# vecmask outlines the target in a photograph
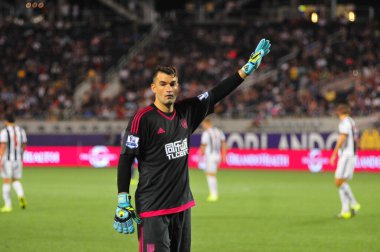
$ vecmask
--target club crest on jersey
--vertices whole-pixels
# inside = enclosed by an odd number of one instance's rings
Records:
[[[137,137],[132,135],[128,135],[127,138],[126,142],[126,146],[131,149],[133,149],[138,147],[139,137]]]
[[[199,100],[207,99],[209,95],[208,92],[204,92],[206,93],[202,93],[202,94],[197,96]]]
[[[181,121],[181,126],[185,129],[189,128],[188,127],[188,125],[186,119],[181,119],[180,123]]]

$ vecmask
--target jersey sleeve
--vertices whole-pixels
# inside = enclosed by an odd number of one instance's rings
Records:
[[[8,142],[8,138],[7,133],[5,129],[3,129],[2,131],[1,129],[0,138],[0,142],[2,143],[4,143]]]
[[[347,123],[347,121],[345,121],[339,124],[339,132],[340,134],[344,134],[348,135],[350,131],[350,125],[351,124]]]
[[[128,155],[130,155],[134,157],[138,155],[139,153],[140,146],[141,142],[140,140],[142,133],[139,131],[140,125],[137,125],[137,120],[139,120],[138,124],[140,124],[141,117],[140,119],[135,115],[129,122],[129,123],[123,135],[122,134],[121,149],[121,154]]]
[[[136,156],[138,156],[141,142],[140,141],[141,133],[139,133],[140,124],[141,116],[135,115],[130,121],[122,137],[121,144],[121,151],[118,164],[117,181],[118,193],[125,192],[129,193],[130,182],[132,173],[131,170],[132,165]]]
[[[199,125],[206,116],[214,112],[214,108],[213,97],[209,92],[206,92],[196,97],[190,98],[182,101],[181,104],[186,107],[187,111],[188,111],[187,115],[188,123],[191,127],[192,132],[194,132]]]
[[[201,144],[207,144],[207,142],[208,140],[206,131],[204,131],[201,136]]]

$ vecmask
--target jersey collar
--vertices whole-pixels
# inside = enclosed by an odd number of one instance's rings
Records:
[[[160,110],[153,104],[151,106],[155,108],[158,113],[165,118],[171,121],[175,118],[176,114],[176,110],[174,108],[174,111],[170,113],[165,113]]]

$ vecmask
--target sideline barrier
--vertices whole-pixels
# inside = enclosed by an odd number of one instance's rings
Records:
[[[287,170],[308,170],[312,172],[329,171],[335,171],[335,166],[330,166],[329,161],[331,151],[315,149],[311,150],[269,150],[254,149],[249,150],[235,149],[230,149],[227,154],[227,162],[221,164],[221,169],[252,169]],[[62,167],[93,167],[97,168],[108,167],[116,167],[120,151],[120,147],[94,146],[66,147],[37,147],[29,146],[24,153],[24,163],[26,167],[40,166],[49,167],[53,166]],[[359,151],[355,167],[357,171],[380,172],[380,151]],[[198,148],[190,148],[189,161],[189,167],[198,167]]]

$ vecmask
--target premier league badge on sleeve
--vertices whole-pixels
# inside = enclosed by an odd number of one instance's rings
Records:
[[[127,138],[126,142],[126,146],[131,149],[138,148],[139,137],[137,137],[132,135],[128,135]]]
[[[198,99],[200,100],[207,99],[209,95],[208,92],[206,92],[200,95],[198,95]]]

